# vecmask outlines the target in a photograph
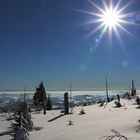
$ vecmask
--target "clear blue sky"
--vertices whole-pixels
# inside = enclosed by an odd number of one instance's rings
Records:
[[[45,86],[50,89],[53,88],[68,88],[70,79],[72,82],[73,88],[104,88],[106,76],[109,80],[109,84],[111,88],[127,88],[130,84],[130,82],[133,78],[138,88],[140,85],[140,26],[130,25],[125,25],[125,28],[137,38],[137,41],[123,31],[119,29],[120,36],[124,45],[123,47],[113,32],[112,39],[112,44],[110,44],[108,33],[105,33],[99,45],[97,41],[100,31],[88,37],[89,33],[97,27],[97,24],[85,24],[96,17],[74,10],[77,9],[94,12],[98,12],[99,11],[86,0],[0,0],[0,89],[23,89],[23,87],[27,85],[27,89],[34,89],[41,80],[44,81]],[[131,6],[127,8],[124,12],[132,12],[137,11],[137,13],[133,15],[131,20],[139,24],[140,22],[140,0],[134,0]],[[92,0],[99,5],[102,6],[101,0]],[[122,6],[131,0],[122,0]]]

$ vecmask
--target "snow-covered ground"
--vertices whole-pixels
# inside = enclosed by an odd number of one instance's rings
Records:
[[[112,128],[128,138],[132,138],[134,140],[139,140],[140,138],[140,133],[136,133],[136,131],[140,126],[138,121],[140,118],[140,109],[136,109],[137,106],[133,104],[135,102],[121,99],[121,103],[125,106],[124,107],[118,108],[114,108],[115,105],[114,102],[108,103],[105,109],[104,109],[97,104],[96,105],[88,106],[84,107],[85,115],[79,115],[79,113],[81,109],[81,107],[77,107],[73,109],[74,114],[70,115],[66,115],[59,118],[53,121],[49,122],[48,121],[57,116],[60,115],[60,110],[58,110],[48,111],[46,115],[43,115],[42,112],[40,114],[32,113],[32,116],[34,124],[35,130],[33,130],[30,134],[30,139],[33,140],[87,140],[105,140],[104,136],[113,135],[115,134],[110,131]],[[4,131],[9,127],[10,123],[6,121],[4,116],[0,116],[0,131]],[[0,140],[9,140],[11,137],[7,135],[0,137]],[[68,121],[71,119],[73,121],[73,125],[68,125]],[[115,138],[112,140],[117,140],[120,138]],[[123,138],[120,140],[124,140]]]

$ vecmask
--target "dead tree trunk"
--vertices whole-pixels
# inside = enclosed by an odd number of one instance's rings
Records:
[[[66,93],[68,92],[64,93],[64,106],[65,112],[64,110],[65,115],[68,114],[69,114],[69,104],[68,97],[68,93]]]

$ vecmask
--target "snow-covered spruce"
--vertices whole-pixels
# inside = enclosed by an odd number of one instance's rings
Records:
[[[11,127],[13,130],[13,135],[12,133],[13,139],[11,140],[29,140],[29,135],[28,131],[31,131],[33,127],[33,123],[31,119],[31,116],[28,110],[27,103],[25,102],[20,102],[19,107],[16,112],[15,115],[14,122],[12,122]]]

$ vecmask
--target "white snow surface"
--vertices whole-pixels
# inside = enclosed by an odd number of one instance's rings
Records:
[[[136,131],[140,126],[138,121],[140,118],[140,109],[136,109],[137,105],[134,105],[134,101],[132,101],[121,99],[121,102],[124,106],[120,108],[115,108],[114,105],[115,107],[114,101],[107,104],[106,108],[104,109],[97,104],[95,105],[87,106],[83,108],[86,113],[85,115],[79,115],[79,113],[82,108],[83,107],[75,107],[73,111],[73,114],[63,116],[51,122],[47,122],[49,120],[59,115],[60,115],[60,110],[55,110],[49,111],[48,110],[46,115],[43,115],[43,112],[38,113],[32,113],[32,119],[34,123],[34,126],[36,130],[33,130],[30,134],[30,140],[105,140],[104,136],[113,135],[115,134],[111,132],[111,128],[117,131],[122,135],[126,136],[128,138],[132,138],[132,140],[140,140],[140,133],[136,133]],[[0,132],[6,131],[10,125],[10,122],[6,121],[5,117],[4,115],[0,115]],[[0,140],[10,140],[12,136],[6,135],[2,136],[0,136]],[[68,125],[70,119],[73,123],[73,125]],[[112,140],[117,140],[120,138],[115,138]],[[124,140],[123,138],[120,140]]]

